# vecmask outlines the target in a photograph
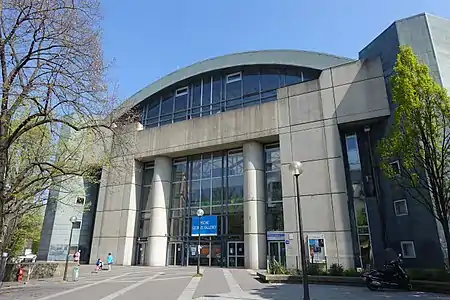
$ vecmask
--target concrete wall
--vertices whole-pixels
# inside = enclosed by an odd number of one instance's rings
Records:
[[[305,173],[300,180],[304,221],[306,233],[322,233],[326,235],[327,251],[331,262],[339,262],[347,267],[353,265],[353,255],[348,213],[346,184],[338,129],[338,125],[388,116],[389,110],[380,60],[375,60],[359,61],[324,70],[319,80],[303,83],[278,90],[278,101],[270,102],[237,110],[233,110],[206,117],[193,119],[156,128],[143,129],[139,124],[124,128],[127,153],[116,153],[118,161],[128,161],[128,167],[122,167],[118,170],[110,169],[102,177],[91,258],[113,251],[117,251],[116,257],[119,264],[130,264],[134,253],[119,248],[125,243],[131,250],[136,203],[140,189],[140,164],[136,161],[148,161],[157,156],[174,157],[241,146],[247,141],[254,140],[262,143],[279,140],[281,149],[283,196],[285,216],[285,229],[295,237],[288,247],[288,256],[298,256],[296,239],[298,229],[296,221],[294,194],[292,177],[287,170],[287,164],[293,160],[304,161]]]
[[[288,265],[294,268],[298,254],[298,232],[297,209],[293,179],[288,169],[289,162],[298,160],[303,162],[305,172],[300,177],[300,190],[305,237],[309,234],[323,234],[325,238],[328,264],[339,263],[349,268],[354,265],[353,245],[349,215],[347,187],[339,129],[339,125],[388,116],[389,106],[385,89],[380,60],[369,60],[343,65],[324,71],[318,81],[298,85],[279,90],[279,103],[287,107],[288,114],[283,119],[288,121],[280,132],[285,230],[292,241],[287,247]]]
[[[91,248],[90,262],[95,263],[96,259],[100,257],[105,259],[108,253],[112,253],[117,264],[131,265],[134,257],[134,244],[136,232],[136,216],[140,198],[142,179],[142,164],[134,159],[127,159],[126,157],[114,160],[110,167],[104,169],[102,173],[97,206],[94,229]]]
[[[63,187],[50,191],[50,200],[46,208],[41,240],[38,252],[38,260],[61,261],[65,260],[68,248],[71,225],[70,218],[75,215],[81,223],[81,228],[74,229],[71,245],[73,247],[78,247],[82,250],[81,261],[89,259],[89,250],[91,243],[94,215],[97,199],[97,191],[96,186],[85,182],[82,177],[75,177],[66,181]],[[77,197],[81,197],[85,198],[85,205],[80,205],[76,203]]]

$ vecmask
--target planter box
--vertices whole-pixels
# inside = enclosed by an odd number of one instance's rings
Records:
[[[365,286],[365,282],[363,281],[361,277],[332,276],[322,276],[308,275],[309,283],[314,284],[336,285],[359,286]],[[437,293],[443,293],[450,294],[450,282],[445,282],[423,281],[413,280],[412,282],[413,290],[420,291],[432,292]],[[302,275],[282,275],[268,274],[260,272],[257,272],[257,276],[262,282],[271,283],[302,283]]]

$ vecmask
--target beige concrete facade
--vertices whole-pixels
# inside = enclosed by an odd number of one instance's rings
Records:
[[[133,264],[134,254],[133,249],[136,238],[136,207],[140,197],[142,162],[155,161],[151,207],[153,217],[149,230],[149,265],[159,266],[165,264],[167,239],[167,215],[166,210],[170,196],[171,158],[243,146],[244,160],[244,211],[245,263],[248,268],[265,268],[266,251],[265,223],[263,143],[279,141],[282,167],[282,181],[285,231],[290,241],[287,249],[288,267],[296,265],[295,258],[298,254],[298,228],[293,178],[288,169],[288,164],[295,159],[304,162],[304,174],[300,176],[300,189],[305,235],[316,233],[325,234],[328,263],[338,262],[345,267],[353,266],[353,251],[347,203],[347,190],[339,126],[354,122],[368,122],[372,119],[389,116],[390,112],[380,59],[348,63],[323,70],[319,79],[283,88],[278,90],[278,100],[257,105],[153,128],[145,129],[138,124],[126,130],[127,146],[126,153],[116,152],[117,160],[126,161],[116,170],[109,170],[103,173],[92,244],[91,263],[112,251],[116,253],[117,264]]]

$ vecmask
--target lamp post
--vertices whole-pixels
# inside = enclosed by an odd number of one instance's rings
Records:
[[[197,266],[197,275],[200,275],[200,246],[201,228],[201,218],[204,214],[204,210],[200,208],[199,208],[196,213],[198,218],[198,242],[197,253],[198,257]]]
[[[69,239],[69,243],[67,253],[65,264],[63,279],[65,281],[67,281],[68,262],[69,260],[70,250],[72,238],[73,233],[74,223],[77,222],[77,218],[76,216],[72,216],[71,218],[70,216],[71,227]]]
[[[293,161],[289,166],[289,169],[295,178],[296,184],[296,194],[298,209],[297,208],[298,215],[299,237],[300,235],[299,243],[300,241],[301,261],[302,267],[303,291],[304,293],[303,300],[310,300],[308,281],[307,265],[305,244],[303,234],[302,219],[300,198],[299,183],[299,177],[303,172],[303,167],[301,162],[297,161]]]

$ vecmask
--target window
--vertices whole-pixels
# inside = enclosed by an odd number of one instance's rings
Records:
[[[402,254],[403,258],[416,258],[414,243],[413,241],[403,241],[401,242],[401,246]]]
[[[79,221],[77,221],[73,223],[73,229],[80,229],[81,227],[81,222]]]
[[[394,174],[400,174],[400,164],[398,160],[391,162],[390,165]]]
[[[235,73],[227,75],[226,82],[227,84],[239,81],[241,80],[241,72],[236,72],[238,73]]]
[[[183,95],[187,95],[188,93],[188,87],[182,87],[184,88],[180,88],[176,90],[176,97],[183,96]]]
[[[357,138],[356,134],[352,133],[354,134],[350,134],[346,135],[346,141],[347,157],[350,171],[357,171],[361,170],[361,166],[360,162],[358,145]]]
[[[76,202],[76,204],[80,205],[84,205],[84,203],[85,199],[82,197],[77,197]]]
[[[408,212],[407,203],[405,199],[401,199],[403,200],[398,200],[394,201],[394,207],[395,215],[397,216],[401,216],[408,215]]]

